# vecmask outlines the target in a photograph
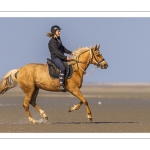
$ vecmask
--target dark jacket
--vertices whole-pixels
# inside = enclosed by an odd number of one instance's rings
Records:
[[[51,54],[51,57],[52,59],[58,57],[63,60],[66,60],[67,58],[68,57],[64,55],[64,53],[71,54],[72,52],[66,49],[63,45],[60,38],[57,40],[57,39],[52,37],[49,42],[48,45],[49,50]]]

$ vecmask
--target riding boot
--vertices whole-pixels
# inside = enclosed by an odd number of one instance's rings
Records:
[[[59,90],[64,91],[65,91],[64,78],[64,74],[62,73],[59,74],[59,79],[60,85]]]

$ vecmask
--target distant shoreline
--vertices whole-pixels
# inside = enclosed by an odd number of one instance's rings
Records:
[[[150,82],[84,82],[83,81],[82,86],[150,86]],[[19,87],[18,84],[17,87]]]
[[[105,82],[86,82],[82,84],[85,85],[102,85],[115,86],[150,86],[150,82],[107,82],[109,83]]]
[[[85,88],[89,88],[94,87],[92,88],[102,87],[100,88],[106,87],[104,88],[108,87],[112,87],[115,88],[116,86],[116,88],[120,87],[124,88],[123,87],[127,88],[128,87],[136,87],[134,88],[139,87],[150,87],[150,82],[139,82],[135,83],[129,82],[111,82],[107,83],[103,82],[104,83],[100,82],[95,83],[97,82],[83,82],[82,85],[82,89]],[[12,89],[8,90],[11,92],[12,91],[17,91],[15,90],[20,91],[21,91],[20,87],[18,85]]]

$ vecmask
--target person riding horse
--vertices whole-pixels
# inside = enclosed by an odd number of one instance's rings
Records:
[[[39,123],[39,121],[34,119],[31,114],[29,110],[29,105],[31,105],[39,112],[42,117],[42,122],[48,121],[48,117],[42,108],[39,107],[36,102],[37,97],[40,89],[48,91],[54,91],[61,92],[59,89],[58,80],[49,77],[49,73],[48,66],[47,64],[35,63],[29,63],[19,68],[11,70],[4,75],[0,82],[0,94],[3,94],[9,90],[17,86],[18,85],[24,93],[24,98],[23,107],[26,113],[28,118],[31,123]],[[84,104],[86,109],[86,116],[89,121],[92,121],[92,114],[88,103],[86,99],[83,95],[80,89],[81,89],[83,81],[83,77],[89,65],[92,64],[96,66],[96,68],[107,69],[108,65],[108,64],[102,55],[99,49],[100,49],[100,45],[95,45],[97,46],[87,47],[81,47],[73,51],[73,55],[72,59],[77,61],[79,63],[76,63],[72,66],[74,70],[75,70],[70,78],[65,80],[65,90],[69,92],[81,101],[77,104],[69,108],[68,112],[71,112],[77,110],[81,107],[82,104]]]
[[[65,90],[64,80],[65,74],[66,72],[65,67],[63,63],[64,60],[70,60],[70,57],[64,55],[64,53],[66,53],[72,55],[73,55],[71,51],[65,48],[62,43],[60,36],[60,32],[61,28],[57,25],[55,25],[51,27],[51,32],[47,33],[47,35],[50,39],[51,38],[48,43],[48,47],[51,55],[51,59],[54,64],[60,69],[59,80],[60,85],[59,89],[63,91],[64,90]]]

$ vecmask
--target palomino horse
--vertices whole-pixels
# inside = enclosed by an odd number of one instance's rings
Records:
[[[14,87],[18,84],[24,93],[25,94],[23,106],[26,113],[30,122],[33,123],[37,123],[37,120],[33,119],[29,110],[29,104],[30,104],[39,112],[43,119],[47,122],[48,118],[44,111],[36,104],[36,99],[40,88],[41,89],[48,91],[57,91],[59,92],[58,88],[59,86],[59,79],[55,79],[50,77],[48,70],[48,65],[46,64],[42,64],[30,63],[18,69],[15,69],[8,72],[2,79],[0,83],[0,94],[2,94],[9,90],[9,89]],[[105,60],[99,50],[100,46],[101,45],[96,46],[98,45],[89,48],[87,47],[83,47],[78,49],[73,52],[73,56],[72,60],[76,61],[75,62],[72,66],[74,71],[71,77],[67,79],[65,85],[66,91],[70,92],[72,94],[80,100],[80,102],[72,107],[69,108],[69,112],[71,112],[75,110],[78,110],[81,105],[84,104],[86,108],[86,111],[88,120],[92,121],[92,116],[90,108],[89,108],[87,100],[85,99],[80,90],[82,86],[83,78],[84,73],[85,74],[86,70],[90,64],[93,64],[102,69],[106,69],[108,66],[107,62]]]

